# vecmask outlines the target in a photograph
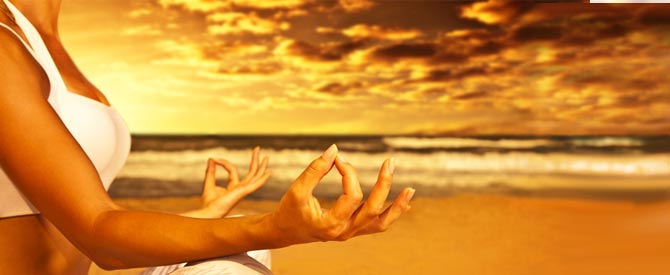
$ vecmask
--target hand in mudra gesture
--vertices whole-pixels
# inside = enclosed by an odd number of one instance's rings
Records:
[[[240,180],[237,167],[225,159],[217,159],[211,158],[209,159],[203,186],[201,210],[207,212],[209,217],[223,217],[233,209],[237,203],[249,194],[254,192],[264,185],[272,174],[266,171],[268,164],[268,157],[264,157],[261,161],[259,157],[259,147],[254,147],[248,173],[244,178]],[[216,169],[218,165],[222,166],[228,173],[228,184],[224,187],[216,184]]]
[[[271,215],[274,224],[282,233],[287,245],[316,241],[329,241],[333,240],[342,241],[358,235],[370,234],[384,231],[404,213],[410,209],[409,202],[414,194],[414,190],[410,188],[403,189],[395,200],[388,208],[384,209],[384,204],[389,193],[394,170],[394,164],[393,159],[386,160],[381,167],[378,178],[367,200],[362,203],[363,195],[355,170],[352,165],[338,155],[337,147],[333,144],[322,156],[312,162],[295,181],[281,200],[277,209]],[[323,177],[331,170],[334,165],[342,177],[343,194],[337,200],[331,209],[323,209],[312,193],[314,189]]]

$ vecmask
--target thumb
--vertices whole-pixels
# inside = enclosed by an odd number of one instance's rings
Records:
[[[338,152],[337,145],[333,144],[318,158],[310,163],[310,164],[303,172],[294,183],[293,187],[302,190],[301,193],[305,192],[306,193],[311,194],[313,190],[318,184],[321,180],[332,168],[336,157]]]

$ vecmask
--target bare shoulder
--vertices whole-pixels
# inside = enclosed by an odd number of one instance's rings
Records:
[[[14,93],[35,93],[32,91],[37,91],[41,92],[41,97],[45,99],[48,98],[49,88],[49,83],[48,78],[40,65],[35,59],[20,39],[13,33],[4,27],[0,27],[0,61],[0,92],[0,100],[7,96],[12,97],[18,95]]]

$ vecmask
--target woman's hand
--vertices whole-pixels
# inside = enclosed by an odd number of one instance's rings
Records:
[[[200,209],[182,214],[191,217],[208,218],[218,218],[223,217],[227,214],[234,208],[236,204],[249,194],[254,192],[267,182],[272,173],[266,171],[268,163],[268,157],[264,157],[259,163],[259,147],[254,147],[248,174],[240,181],[237,168],[227,160],[210,158],[207,166],[202,195],[202,205]],[[216,184],[216,169],[218,165],[222,166],[229,174],[227,187],[221,187]]]
[[[346,240],[355,236],[383,232],[405,212],[410,209],[409,202],[414,194],[414,189],[408,188],[403,189],[395,200],[388,208],[384,209],[384,204],[389,193],[394,171],[394,159],[388,159],[383,163],[376,183],[367,201],[362,204],[363,194],[355,170],[352,165],[338,155],[337,147],[333,144],[322,156],[311,163],[309,167],[298,177],[281,200],[277,209],[270,215],[270,219],[281,235],[284,242],[279,246],[316,241]],[[317,199],[311,193],[322,178],[332,169],[333,164],[342,176],[343,193],[338,199],[331,209],[322,209]]]

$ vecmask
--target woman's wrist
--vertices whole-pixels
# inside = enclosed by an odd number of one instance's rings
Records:
[[[296,243],[290,243],[290,237],[278,227],[274,218],[273,213],[268,213],[260,216],[259,222],[261,233],[263,237],[264,241],[264,246],[272,249],[285,247]]]
[[[265,249],[271,249],[283,247],[290,245],[292,243],[286,243],[286,238],[278,231],[274,225],[270,214],[255,215],[232,217],[219,219],[218,225],[213,228],[212,232],[216,241],[213,243],[218,243],[217,246],[233,248],[231,247],[236,247],[241,251],[237,252]],[[237,236],[234,239],[230,239],[233,235]]]

